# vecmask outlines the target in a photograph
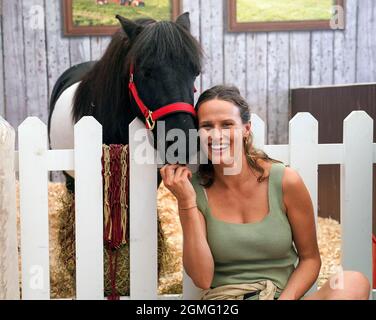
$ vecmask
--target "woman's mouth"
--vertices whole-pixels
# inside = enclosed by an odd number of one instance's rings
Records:
[[[222,143],[224,144],[211,144],[210,147],[212,150],[213,151],[223,151],[229,148],[230,146],[230,144],[226,143]]]

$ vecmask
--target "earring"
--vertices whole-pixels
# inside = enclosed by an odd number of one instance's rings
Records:
[[[249,135],[245,136],[244,136],[243,140],[244,140],[245,147],[248,153],[249,149],[248,151],[249,145]]]

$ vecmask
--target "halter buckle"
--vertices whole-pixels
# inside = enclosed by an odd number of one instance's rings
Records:
[[[145,120],[146,120],[147,126],[148,124],[148,129],[151,130],[153,130],[155,126],[155,122],[152,117],[152,111],[148,110],[150,111],[148,111],[149,113]]]

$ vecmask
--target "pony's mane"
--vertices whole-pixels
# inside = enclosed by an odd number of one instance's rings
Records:
[[[202,53],[201,48],[197,41],[193,38],[191,34],[178,24],[166,21],[161,21],[149,25],[145,27],[146,30],[138,36],[137,41],[132,47],[129,53],[129,59],[134,62],[137,58],[137,66],[141,69],[150,68],[161,63],[159,61],[167,61],[176,67],[180,67],[186,70],[190,70],[195,74],[199,74],[201,71],[201,61]]]
[[[129,104],[128,82],[129,78],[129,62],[137,61],[137,68],[147,68],[161,61],[167,61],[183,71],[188,70],[198,75],[201,71],[202,52],[198,42],[191,34],[178,24],[170,22],[156,22],[151,19],[141,19],[135,22],[143,25],[145,29],[137,38],[133,46],[123,30],[114,34],[112,40],[103,56],[83,78],[75,94],[72,113],[73,122],[77,122],[82,116],[93,115],[107,129],[103,133],[103,143],[123,143],[128,141],[128,130],[124,130],[136,116],[130,108],[125,109]],[[111,106],[111,112],[107,109]]]

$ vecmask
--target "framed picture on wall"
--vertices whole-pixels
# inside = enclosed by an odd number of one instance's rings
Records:
[[[61,0],[63,5],[64,36],[89,36],[93,35],[100,36],[111,35],[119,29],[119,25],[118,20],[114,17],[118,14],[129,19],[146,18],[152,18],[156,20],[175,20],[181,12],[181,0]]]
[[[227,0],[228,4],[228,30],[231,32],[240,32],[251,31],[255,32],[297,30],[334,29],[344,29],[345,25],[345,0],[249,0]]]

